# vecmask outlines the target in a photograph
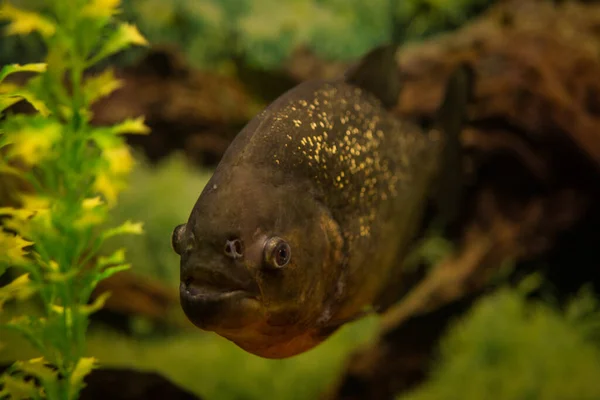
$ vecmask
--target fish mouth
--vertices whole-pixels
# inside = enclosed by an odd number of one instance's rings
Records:
[[[182,308],[188,319],[198,327],[205,330],[236,329],[245,325],[260,308],[258,285],[251,279],[240,280],[207,270],[195,269],[194,273],[182,278],[180,285],[180,301]]]
[[[183,301],[195,305],[196,307],[207,306],[212,303],[217,303],[227,301],[231,301],[242,298],[256,298],[256,295],[244,289],[227,289],[202,286],[195,283],[181,282],[180,285],[180,296]]]

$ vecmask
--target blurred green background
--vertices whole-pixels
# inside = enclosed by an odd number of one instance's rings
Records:
[[[122,5],[123,19],[133,21],[153,45],[175,45],[195,67],[225,71],[231,68],[231,58],[242,59],[245,64],[255,67],[268,69],[277,67],[299,46],[305,46],[324,59],[337,60],[352,60],[379,44],[389,40],[392,34],[392,20],[402,27],[402,40],[418,40],[443,31],[456,28],[491,4],[490,0],[247,0],[123,0]],[[15,37],[0,41],[0,64],[17,61],[22,62],[37,60],[44,49],[34,37],[21,38]],[[12,3],[40,10],[44,9],[44,0],[17,0]],[[126,63],[137,57],[137,52],[130,51],[118,57],[118,63]],[[390,12],[393,8],[395,12],[393,19]]]

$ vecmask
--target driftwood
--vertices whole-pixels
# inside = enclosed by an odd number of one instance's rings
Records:
[[[142,317],[153,324],[154,329],[158,331],[169,331],[175,329],[190,329],[192,326],[186,322],[179,307],[179,299],[178,288],[169,286],[155,278],[143,276],[132,271],[122,271],[99,282],[92,294],[90,302],[103,293],[111,292],[102,309],[91,315],[92,322],[101,322],[126,333],[131,333],[131,323],[133,318]]]
[[[130,117],[144,116],[152,132],[147,136],[128,136],[129,143],[142,148],[150,161],[156,161],[177,150],[183,150],[190,158],[206,165],[215,165],[231,141],[247,121],[260,110],[264,103],[253,99],[246,86],[238,79],[224,75],[194,69],[186,64],[179,53],[168,47],[155,48],[135,64],[118,72],[117,77],[122,80],[123,86],[109,96],[98,101],[93,108],[93,123],[100,125],[114,124]]]
[[[459,62],[468,62],[476,72],[475,94],[462,140],[467,156],[465,166],[469,179],[464,185],[468,193],[462,212],[457,250],[438,266],[383,318],[382,330],[378,341],[354,353],[348,363],[346,372],[326,398],[345,399],[388,399],[419,384],[425,378],[437,340],[452,317],[490,285],[490,280],[506,261],[515,261],[517,274],[545,262],[546,273],[561,295],[567,295],[584,282],[600,283],[600,252],[596,249],[599,238],[600,213],[592,207],[599,200],[600,130],[600,5],[569,2],[557,5],[550,2],[517,0],[501,3],[460,30],[428,42],[404,48],[399,57],[405,87],[397,108],[398,114],[427,120],[438,105],[446,77]]]

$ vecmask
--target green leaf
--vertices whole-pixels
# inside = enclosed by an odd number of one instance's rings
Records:
[[[33,63],[29,64],[22,65],[18,64],[13,64],[4,66],[0,71],[0,83],[9,75],[13,73],[20,72],[36,72],[40,73],[46,71],[47,64],[43,63]]]
[[[9,95],[14,91],[20,88],[22,86],[13,82],[0,82],[0,95]]]
[[[89,17],[96,18],[110,17],[119,12],[118,6],[119,6],[121,0],[91,0],[83,7],[82,11],[82,15]]]
[[[109,292],[104,292],[95,299],[92,304],[81,306],[80,310],[82,314],[88,315],[93,313],[101,309],[104,305],[107,299],[110,297],[111,293]],[[100,279],[101,280],[104,278]]]
[[[103,59],[124,49],[132,45],[147,45],[148,43],[135,26],[125,23],[121,23],[96,54],[88,61],[88,65],[92,65]]]
[[[33,244],[33,243],[22,238],[21,236],[10,233],[0,229],[0,276],[3,272],[2,265],[21,265],[27,262],[25,248]]]
[[[122,87],[122,82],[115,78],[113,69],[108,69],[103,72],[95,76],[90,77],[86,79],[83,85],[83,92],[87,103],[91,104],[103,97],[107,96],[117,89]]]
[[[103,232],[102,237],[104,240],[113,236],[125,234],[143,234],[143,225],[141,222],[135,223],[129,220],[117,227],[109,229]]]
[[[22,97],[14,96],[0,96],[0,113],[2,112],[16,103],[22,100]]]
[[[13,175],[17,177],[21,177],[22,175],[22,171],[17,168],[7,165],[0,164],[0,173]],[[0,145],[1,148],[3,146],[1,145]]]
[[[99,127],[92,131],[89,138],[103,151],[107,149],[116,147],[122,144],[122,139],[113,135],[112,128],[104,127]]]
[[[70,399],[76,399],[79,392],[84,386],[83,380],[96,366],[96,358],[91,357],[80,358],[77,364],[70,377],[69,383],[72,390],[70,391],[71,395]]]
[[[43,352],[44,348],[41,338],[44,330],[46,321],[42,319],[32,316],[20,316],[11,319],[10,321],[2,325],[2,328],[12,330],[19,333],[29,341],[38,351]]]
[[[132,119],[128,119],[112,127],[111,130],[113,134],[146,134],[150,132],[149,128],[144,122],[144,116]]]
[[[107,215],[107,209],[104,202],[98,197],[84,199],[82,202],[80,214],[78,218],[73,223],[74,227],[81,230],[87,229],[92,226],[98,225],[106,219]]]
[[[73,308],[69,307],[66,308],[60,305],[56,304],[50,304],[50,309],[55,313],[61,317],[68,328],[71,329],[73,326]],[[55,321],[57,320],[51,317],[50,319]]]
[[[79,271],[77,269],[73,268],[66,272],[62,272],[56,271],[48,272],[45,276],[48,282],[54,282],[52,283],[62,282],[66,282],[68,281],[77,275],[78,275]]]
[[[127,270],[131,268],[131,264],[120,264],[122,265],[117,265],[106,268],[98,275],[97,280],[98,282],[107,278],[119,272]]]
[[[6,155],[8,159],[16,157],[21,158],[25,164],[29,166],[38,164],[42,160],[52,155],[50,150],[55,143],[60,140],[63,134],[63,127],[58,121],[38,115],[32,116],[19,115],[9,119],[3,126],[5,130],[5,134],[12,145]]]
[[[53,100],[54,110],[63,105],[71,105],[71,96],[67,88],[63,83],[63,79],[69,66],[70,54],[63,46],[50,46],[46,59],[48,66],[47,73],[43,76],[35,77],[28,81],[27,85],[30,91],[37,93],[44,93],[49,94],[50,89]],[[39,79],[43,77],[45,79]]]
[[[131,264],[122,264],[106,267],[95,274],[88,282],[89,293],[85,294],[88,295],[94,290],[99,282],[119,272],[127,270],[131,268]],[[103,306],[108,296],[102,299],[102,304],[99,306]],[[94,309],[90,312],[95,312],[96,310]]]
[[[25,361],[17,361],[15,365],[18,369],[28,374],[38,378],[43,382],[43,386],[46,387],[53,382],[57,382],[57,378],[58,374],[57,371],[49,367],[47,362],[42,358],[36,358]]]
[[[43,101],[38,98],[35,94],[30,91],[26,89],[21,89],[14,91],[11,95],[12,97],[16,97],[20,99],[23,99],[28,102],[43,116],[47,116],[50,114],[50,110]]]
[[[6,33],[9,35],[15,34],[20,35],[28,34],[34,31],[38,32],[45,37],[51,37],[56,32],[56,26],[51,21],[36,13],[19,9],[14,7],[5,1],[0,7],[0,20],[9,20],[10,23],[6,29]]]
[[[0,288],[0,311],[2,310],[3,304],[7,301],[12,299],[23,300],[28,298],[34,294],[38,290],[34,284],[30,279],[28,274],[23,274],[12,281],[8,284]]]
[[[99,256],[96,266],[96,272],[91,281],[91,287],[94,288],[100,281],[109,277],[117,273],[128,269],[131,267],[130,264],[125,263],[125,248],[120,248],[113,253],[109,256]]]
[[[103,268],[110,265],[119,264],[123,263],[125,260],[125,248],[121,248],[117,250],[111,255],[106,257],[102,256],[99,257],[97,263],[97,269],[101,270]]]
[[[35,334],[37,330],[41,329],[41,325],[35,317],[31,316],[18,316],[11,319],[6,323],[1,326],[4,328],[11,329],[20,333],[27,336]]]
[[[5,375],[0,378],[0,383],[2,383],[3,389],[0,393],[0,398],[9,398],[13,400],[28,400],[41,398],[39,390],[32,381],[26,381],[22,378]]]
[[[33,211],[21,208],[5,207],[0,207],[0,215],[3,215],[10,216],[14,218],[22,220],[27,219],[33,216],[34,212]]]

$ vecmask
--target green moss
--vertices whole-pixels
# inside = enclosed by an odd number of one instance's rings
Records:
[[[586,316],[580,311],[591,309],[592,300],[589,295],[582,295],[571,304],[566,313],[558,313],[555,308],[541,302],[527,303],[519,292],[505,289],[481,300],[467,316],[456,323],[441,343],[440,357],[431,375],[431,381],[402,400],[455,399],[465,400],[474,399],[542,399],[546,400],[571,399],[600,399],[600,386],[597,381],[600,374],[600,352],[593,339],[600,320],[600,313],[592,313]]]

